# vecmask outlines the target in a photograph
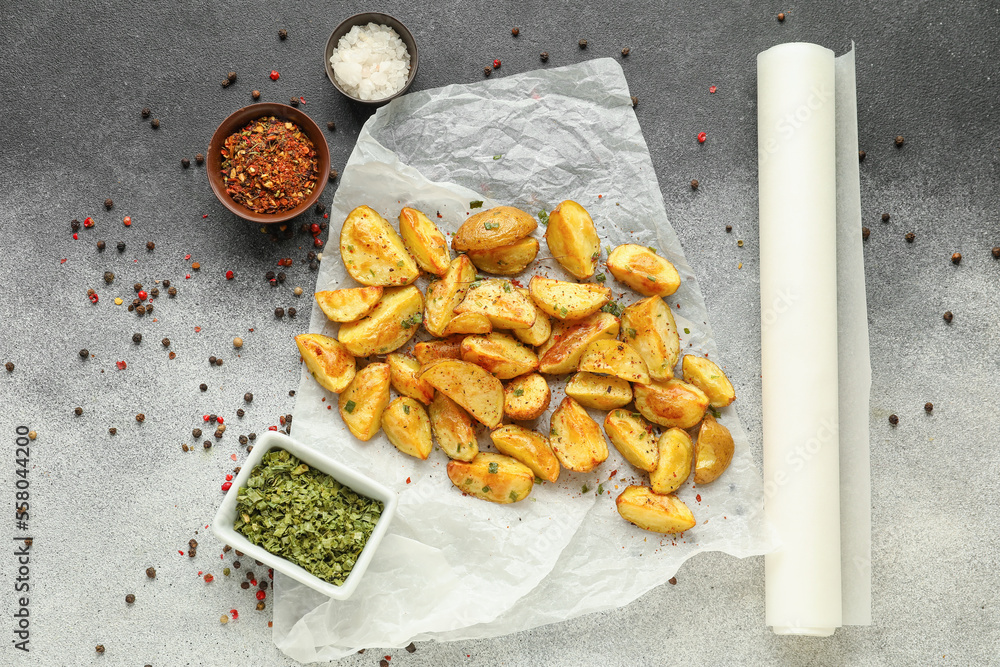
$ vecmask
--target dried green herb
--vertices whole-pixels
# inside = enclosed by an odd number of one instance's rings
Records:
[[[275,449],[265,454],[260,465],[255,466],[246,486],[239,489],[234,529],[255,544],[302,567],[319,578],[336,585],[342,585],[353,568],[383,511],[383,503],[361,495],[322,472],[315,470],[283,449]]]
[[[547,226],[548,222],[548,213],[543,209],[539,211],[539,212],[537,217],[543,226]]]
[[[472,209],[477,209],[482,207],[484,203],[484,201],[480,200],[470,201],[469,208]]]
[[[620,317],[623,313],[624,309],[619,303],[615,301],[611,301],[604,305],[601,309],[604,312],[612,314],[616,317]]]

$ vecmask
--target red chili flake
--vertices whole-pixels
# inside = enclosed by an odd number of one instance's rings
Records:
[[[270,431],[277,431],[277,426],[273,425],[271,426],[269,426],[268,429]]]
[[[600,194],[598,196],[599,199],[603,198],[603,196],[604,195]]]
[[[201,327],[200,326],[196,326],[194,329],[194,330],[196,333],[201,331]]]
[[[208,217],[208,214],[203,214],[202,217],[202,219],[204,219]]]
[[[127,367],[127,363],[124,361],[120,361],[116,362],[116,365],[119,370],[125,370]]]
[[[94,222],[91,217],[87,217],[84,221],[84,227],[86,228],[90,228],[94,226]]]
[[[235,609],[231,609],[230,612],[230,616],[231,616],[233,620],[237,620],[239,618],[239,614],[237,610]]]
[[[306,103],[306,99],[305,101],[304,97],[300,96],[299,101],[300,99],[301,104],[305,105]]]
[[[203,571],[199,571],[198,574],[198,576],[202,576],[203,575]]]
[[[712,95],[713,94],[715,93],[717,89],[715,85],[711,85],[713,86],[710,86],[709,91]]]
[[[127,227],[131,226],[132,222],[131,217],[129,216],[125,216],[123,220],[124,225]]]
[[[78,234],[73,232],[72,237],[74,240],[78,240]]]
[[[184,258],[186,260],[190,260],[191,256],[191,254],[186,254]]]
[[[266,592],[262,590],[257,590],[256,595],[257,600],[264,600],[266,597]]]
[[[501,66],[501,62],[498,58],[493,61],[493,65],[494,69],[499,69]]]
[[[254,578],[253,577],[250,581],[250,585],[253,586],[257,586],[258,581]]]
[[[411,478],[409,477],[407,477],[406,482],[406,484],[410,484],[411,482]]]
[[[178,553],[183,556],[184,554],[185,553],[181,550],[178,550]]]
[[[60,264],[64,264],[67,260],[66,258],[62,258],[60,261]]]
[[[232,459],[230,460],[236,461],[237,459],[236,454],[231,454],[230,458]]]
[[[276,70],[272,70],[270,73],[270,78],[275,81],[279,79],[280,77],[280,73]]]
[[[316,223],[312,223],[310,227],[310,230],[313,235],[318,235],[321,231],[321,230],[320,226]]]
[[[323,241],[323,240],[319,238],[315,238],[314,241],[314,245],[317,247],[323,247],[324,242]]]
[[[234,272],[231,270],[227,270],[225,274],[226,279],[231,281],[234,277]]]
[[[700,503],[701,502],[701,498],[700,494],[697,494],[696,497],[696,501]]]
[[[96,304],[98,302],[99,298],[97,294],[93,293],[94,294],[89,295],[89,299],[92,303]]]
[[[217,416],[217,421],[219,424],[223,424],[224,422],[223,417],[219,416],[218,418]]]
[[[273,569],[269,567],[268,572],[269,578],[273,579]]]
[[[228,491],[231,488],[232,484],[230,481],[225,481],[221,486],[221,490],[224,492]]]
[[[214,580],[214,576],[211,574],[205,574],[204,576],[204,580],[206,583],[210,583]]]
[[[443,217],[439,210],[437,213],[437,216],[439,219]]]
[[[324,214],[324,219],[328,219],[329,218],[329,214]]]
[[[609,479],[613,478],[617,473],[619,471],[616,469],[612,471],[611,472],[609,475]]]
[[[386,655],[385,654],[384,659],[388,661],[392,659],[392,656],[388,655]]]
[[[137,295],[140,300],[144,300],[146,299],[148,295],[146,291],[144,290],[140,290]]]
[[[699,143],[703,143],[705,142],[707,138],[707,134],[705,132],[701,132],[697,135],[697,139]]]

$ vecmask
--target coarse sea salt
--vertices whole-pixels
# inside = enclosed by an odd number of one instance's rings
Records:
[[[330,60],[336,80],[349,95],[364,100],[375,100],[387,97],[402,89],[409,75],[410,67],[410,57],[405,45],[397,33],[390,27],[374,23],[363,26],[355,26],[339,40]]]

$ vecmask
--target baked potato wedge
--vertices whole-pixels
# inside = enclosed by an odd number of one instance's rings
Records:
[[[562,466],[574,472],[589,472],[606,460],[609,454],[601,428],[589,415],[585,409],[571,397],[566,397],[552,415],[550,421],[549,443],[552,449]]]
[[[625,244],[617,247],[611,252],[607,260],[607,266],[614,277],[644,296],[667,296],[676,292],[680,285],[680,277],[674,266],[668,261],[649,248],[635,244]]]
[[[648,420],[665,427],[671,428],[675,427],[684,429],[693,427],[702,419],[708,407],[709,398],[699,389],[676,378],[665,382],[654,381],[645,385],[636,384],[633,388],[636,409]]]
[[[509,418],[517,420],[529,421],[540,417],[548,408],[551,398],[551,391],[545,378],[537,373],[530,373],[513,378],[505,387],[504,413]]]
[[[448,338],[417,342],[414,346],[413,351],[414,356],[422,367],[426,366],[440,359],[461,359],[461,344],[464,336],[452,336]]]
[[[508,206],[498,206],[470,216],[458,229],[452,240],[452,248],[459,252],[491,249],[509,245],[531,234],[538,227],[535,218],[522,210]]]
[[[651,380],[645,363],[639,353],[626,342],[612,339],[598,339],[589,344],[581,358],[578,366],[580,371],[614,376],[624,380],[641,384],[648,384]]]
[[[368,206],[359,206],[350,212],[342,227],[340,237],[340,251],[344,265],[351,277],[363,285],[384,286],[394,286],[407,285],[415,281],[419,274],[418,266],[408,252],[402,240],[388,221]]]
[[[488,279],[474,282],[463,300],[454,310],[454,314],[479,313],[487,316],[495,329],[513,329],[530,328],[535,322],[535,309],[531,301],[518,292],[508,280],[496,279]]]
[[[730,405],[736,398],[734,388],[728,378],[718,365],[706,358],[693,355],[684,355],[682,362],[682,370],[684,381],[701,389],[709,398],[709,406],[716,408],[721,408]]]
[[[656,468],[650,472],[650,485],[653,492],[664,495],[676,491],[690,477],[694,455],[694,448],[690,437],[685,431],[678,428],[671,428],[661,435],[657,444],[659,456]]]
[[[486,334],[492,332],[492,323],[486,315],[479,313],[464,313],[454,316],[444,329],[443,336],[449,336],[459,334]]]
[[[522,500],[530,494],[534,483],[534,473],[522,463],[510,457],[493,453],[480,453],[470,462],[453,460],[448,463],[447,474],[454,486],[464,493],[489,501],[502,504],[512,503]]]
[[[567,396],[571,396],[585,407],[606,411],[625,406],[632,400],[632,389],[630,384],[626,381],[616,377],[605,377],[586,372],[577,372],[571,377],[564,390]]]
[[[551,482],[556,482],[559,476],[560,468],[559,462],[548,443],[547,439],[539,433],[517,425],[505,425],[491,431],[491,440],[498,451],[517,460],[527,466],[540,479]]]
[[[611,442],[627,461],[636,467],[647,472],[656,470],[659,459],[659,448],[653,432],[653,427],[637,413],[621,409],[615,409],[608,413],[604,421],[604,430]]]
[[[407,354],[393,353],[387,356],[386,361],[389,365],[391,386],[400,394],[414,399],[426,405],[430,405],[435,393],[435,389],[425,382],[419,379],[419,374],[421,370],[421,364],[413,357]]]
[[[505,333],[496,332],[484,335],[471,335],[464,338],[461,344],[461,355],[463,360],[481,366],[499,379],[503,380],[513,378],[536,369],[538,365],[538,358],[534,352],[512,336]]]
[[[715,480],[725,472],[732,460],[735,448],[734,441],[730,432],[726,427],[719,423],[710,415],[706,415],[700,427],[695,448],[695,484],[706,484]]]
[[[449,458],[465,461],[472,461],[479,452],[478,442],[472,424],[471,418],[467,412],[444,394],[437,391],[429,407],[429,416],[433,434],[440,447]]]
[[[467,253],[470,259],[477,268],[488,273],[500,275],[516,275],[525,269],[536,257],[539,249],[539,242],[532,237],[525,237],[510,244],[495,248],[480,250],[471,250]]]
[[[553,326],[550,338],[538,350],[540,372],[548,374],[562,374],[576,371],[581,357],[588,346],[595,340],[607,338],[612,339],[616,338],[619,332],[619,319],[608,313],[599,312],[583,320],[572,322],[557,321]]]
[[[676,364],[680,355],[679,336],[671,310],[661,297],[655,296],[640,301],[625,308],[621,317],[621,339],[635,348],[646,363],[648,373],[653,380],[665,381],[673,378]]]
[[[681,533],[694,527],[696,523],[695,518],[684,502],[672,495],[660,495],[653,492],[647,487],[630,485],[616,498],[616,505],[619,513],[624,519],[645,530],[658,533],[671,534]]]
[[[358,371],[353,381],[339,397],[338,406],[341,417],[353,435],[364,442],[370,440],[381,428],[382,415],[390,399],[390,371],[387,363],[372,363]]]
[[[434,362],[422,370],[420,378],[450,398],[467,411],[476,419],[491,429],[499,425],[503,415],[504,394],[502,385],[498,379],[478,365],[460,360],[445,359]]]
[[[424,326],[428,332],[437,337],[443,336],[445,328],[454,316],[454,310],[464,299],[469,288],[476,276],[476,270],[466,255],[461,255],[452,261],[442,279],[431,282],[427,289],[424,317]]]
[[[559,320],[580,320],[599,311],[611,298],[611,289],[595,283],[576,283],[551,279],[536,275],[530,280],[528,289],[533,302],[547,314]]]
[[[409,397],[398,397],[387,406],[382,417],[382,428],[391,443],[401,452],[422,460],[426,460],[433,448],[432,441],[430,420],[424,406],[417,401]]]
[[[350,322],[358,320],[369,314],[382,296],[384,289],[380,286],[366,286],[368,287],[320,291],[314,295],[318,305],[330,321],[337,322]]]
[[[512,329],[515,336],[523,342],[530,345],[537,346],[544,344],[550,338],[552,329],[550,320],[547,314],[531,301],[528,289],[517,287],[518,292],[523,295],[535,310],[535,320],[531,327],[527,328]]]
[[[451,256],[449,248],[444,236],[435,223],[419,210],[404,206],[399,215],[399,227],[402,240],[419,267],[424,271],[433,275],[442,276],[447,272],[451,261]]]
[[[600,240],[591,217],[584,207],[572,200],[565,200],[549,213],[545,236],[550,253],[568,272],[578,279],[583,280],[588,279],[594,275],[600,254]]]
[[[355,356],[365,357],[377,354],[385,354],[396,350],[412,338],[417,331],[422,318],[423,298],[419,289],[415,286],[410,285],[403,287],[387,288],[369,315],[360,320],[341,325],[338,335],[340,342]]]
[[[335,339],[319,334],[301,334],[295,337],[296,344],[310,374],[321,386],[332,392],[337,393],[344,391],[355,377],[356,369],[355,359],[343,345]]]

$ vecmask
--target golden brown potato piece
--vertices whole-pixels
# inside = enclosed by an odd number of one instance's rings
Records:
[[[518,339],[527,344],[535,346],[541,345],[547,341],[551,335],[552,328],[550,320],[547,314],[531,301],[529,293],[527,289],[518,287],[518,292],[523,295],[535,310],[535,320],[530,328],[512,329],[513,333]]]
[[[601,339],[590,343],[581,358],[579,364],[579,371],[610,375],[624,380],[641,384],[647,384],[651,381],[645,363],[637,351],[625,342],[612,339]]]
[[[568,272],[578,279],[588,279],[594,275],[600,254],[600,240],[591,217],[584,207],[574,201],[566,200],[549,213],[545,237],[550,253]]]
[[[708,406],[708,397],[698,388],[677,379],[672,379],[666,382],[655,381],[645,385],[635,385],[633,389],[636,408],[647,419],[657,424],[670,428],[675,427],[684,429],[693,427],[702,419]]]
[[[539,244],[537,240],[531,237],[526,237],[504,246],[483,250],[473,250],[468,252],[468,256],[478,269],[489,273],[501,275],[516,275],[525,269],[536,257],[539,249]]]
[[[484,500],[504,504],[520,501],[529,495],[534,483],[534,473],[526,466],[513,458],[499,454],[489,453],[480,453],[470,462],[454,460],[448,462],[447,471],[450,481],[461,491]]]
[[[452,318],[445,328],[443,334],[445,336],[449,336],[457,334],[486,334],[492,332],[492,324],[488,317],[480,313],[462,313]]]
[[[551,416],[549,438],[551,447],[564,468],[577,472],[589,472],[607,459],[609,453],[600,427],[589,415],[584,408],[571,397],[566,397]]]
[[[614,249],[608,257],[607,265],[615,279],[626,284],[644,296],[667,296],[676,292],[680,285],[679,274],[671,263],[648,248],[634,244],[623,244]]]
[[[479,313],[487,316],[495,329],[513,329],[530,328],[535,322],[535,306],[514,288],[508,280],[489,279],[475,282],[460,305],[454,309],[454,314]]]
[[[612,443],[627,461],[641,470],[651,472],[656,469],[659,458],[659,450],[656,439],[653,433],[653,427],[638,414],[622,409],[615,409],[607,414],[604,423],[604,429]]]
[[[387,286],[409,285],[419,276],[419,269],[399,236],[388,221],[368,206],[359,206],[349,214],[342,227],[340,238],[340,249],[344,265],[352,278],[364,285]]]
[[[680,354],[679,338],[674,318],[668,305],[659,297],[650,297],[624,308],[621,319],[621,338],[635,348],[646,363],[650,377],[654,380],[666,381],[673,378],[674,369]]]
[[[679,499],[672,495],[660,495],[643,486],[630,485],[616,498],[616,505],[619,513],[624,519],[645,530],[667,534],[681,533],[694,527],[696,523],[695,519],[689,508]]]
[[[491,429],[499,425],[503,415],[504,394],[502,385],[498,379],[478,365],[459,360],[444,359],[432,363],[422,371],[420,378],[453,400],[479,421]]]
[[[420,268],[425,271],[434,275],[443,276],[449,267],[451,260],[450,251],[444,236],[435,223],[420,211],[409,207],[404,207],[399,214],[399,224],[402,240]]]
[[[560,468],[558,460],[550,447],[546,438],[539,433],[517,425],[504,425],[491,432],[491,438],[494,445],[500,452],[517,460],[530,468],[538,478],[551,482],[556,482],[559,476]]]
[[[368,316],[360,320],[341,325],[338,335],[340,342],[355,356],[367,357],[376,354],[385,354],[396,350],[410,340],[418,330],[422,317],[423,298],[418,288],[414,286],[386,288],[382,297]]]
[[[390,378],[392,387],[400,394],[417,400],[426,405],[430,404],[434,396],[434,388],[418,378],[421,370],[421,365],[414,357],[404,354],[394,353],[387,356],[386,361],[390,368]]]
[[[442,450],[449,458],[465,461],[472,461],[479,452],[478,442],[472,424],[471,418],[465,410],[441,392],[436,392],[429,409],[429,416],[432,428],[433,434]]]
[[[678,428],[671,428],[662,434],[658,442],[659,457],[656,469],[650,472],[650,485],[653,491],[658,494],[668,494],[674,492],[687,480],[691,473],[694,449],[690,436],[684,431]]]
[[[538,365],[538,359],[534,352],[509,334],[496,332],[484,335],[471,335],[464,338],[461,345],[462,360],[479,365],[501,380],[513,378],[536,369]]]
[[[706,415],[699,430],[695,452],[695,484],[707,484],[718,478],[729,466],[734,454],[735,445],[731,434],[727,428],[719,423],[710,415]]]
[[[632,400],[632,392],[631,385],[626,381],[619,378],[600,376],[585,372],[577,372],[570,379],[565,388],[566,395],[571,396],[585,407],[606,411],[625,406]]]
[[[466,255],[461,255],[452,261],[442,280],[431,282],[427,289],[427,294],[423,324],[427,331],[438,338],[444,335],[444,331],[454,315],[454,308],[463,302],[470,285],[475,281],[476,270]]]
[[[537,373],[529,373],[515,378],[505,386],[505,396],[504,411],[506,416],[512,419],[528,421],[540,417],[548,407],[551,399],[551,391],[544,377]]]
[[[340,393],[348,386],[355,377],[356,369],[355,359],[344,346],[335,339],[319,334],[301,334],[294,337],[301,356],[313,378],[323,387],[335,393]]]
[[[736,398],[734,389],[730,381],[718,365],[706,358],[692,355],[684,355],[682,363],[683,380],[701,389],[709,398],[710,406],[720,408],[730,405]]]
[[[383,412],[390,400],[390,371],[387,363],[372,363],[358,371],[354,379],[345,391],[340,394],[338,404],[341,417],[353,435],[363,441],[369,441],[380,429]]]
[[[423,341],[416,343],[413,349],[413,353],[419,363],[422,367],[426,366],[440,359],[461,359],[461,344],[464,336],[453,336],[445,339]]]
[[[545,313],[559,320],[580,320],[600,310],[611,298],[611,289],[594,283],[574,283],[546,278],[535,275],[529,283],[529,292],[532,299]]]
[[[382,296],[384,289],[380,286],[367,286],[369,287],[321,291],[315,293],[315,298],[320,308],[330,321],[341,322],[352,322],[368,315]]]
[[[422,460],[426,460],[432,450],[431,426],[429,418],[425,409],[418,401],[408,397],[398,397],[389,404],[382,415],[382,427],[391,443],[401,452]]]
[[[452,239],[452,249],[461,252],[491,249],[509,245],[527,236],[537,228],[537,222],[533,216],[516,208],[507,206],[500,206],[474,214],[465,220]]]
[[[581,357],[586,349],[594,340],[617,337],[619,330],[619,320],[609,313],[599,312],[581,321],[571,322],[557,321],[553,327],[551,337],[538,351],[540,372],[548,374],[562,374],[576,371]]]

